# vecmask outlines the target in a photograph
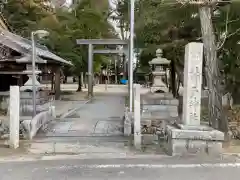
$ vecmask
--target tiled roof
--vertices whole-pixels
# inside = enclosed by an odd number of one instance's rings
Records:
[[[16,45],[20,46],[21,48],[26,50],[27,52],[31,52],[32,47],[31,46],[31,41],[18,35],[12,33],[8,31],[1,29],[0,32],[0,43],[5,44],[3,45],[9,46],[9,44],[6,44],[7,39],[9,41],[10,41]],[[36,54],[44,59],[46,59],[56,61],[59,63],[67,64],[69,65],[73,65],[68,61],[67,61],[51,52],[45,47],[40,45],[36,45]],[[16,46],[14,47],[9,47],[17,51]],[[22,51],[21,53],[23,53]]]

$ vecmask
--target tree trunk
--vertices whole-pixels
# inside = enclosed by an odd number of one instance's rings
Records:
[[[217,59],[217,51],[216,42],[212,21],[212,10],[211,6],[203,6],[199,7],[199,12],[201,25],[201,29],[204,47],[204,53],[206,62],[205,65],[206,79],[209,91],[209,118],[210,118],[209,122],[212,127],[216,129],[218,129],[225,132],[228,131],[228,124],[223,112],[222,101],[221,78],[221,76],[219,66],[219,62]]]
[[[87,80],[87,76],[85,71],[84,76],[84,87],[87,88],[87,83],[86,85]]]
[[[171,90],[174,97],[178,96],[177,95],[176,80],[176,74],[174,62],[172,61],[170,65],[171,72],[170,70],[171,74],[171,79],[170,77],[171,81],[171,83],[170,81],[171,85]]]
[[[54,73],[52,73],[51,76],[51,90],[53,93],[54,89]]]
[[[81,76],[78,76],[78,87],[77,92],[78,92],[82,91],[82,87]]]
[[[83,86],[84,82],[84,74],[85,73],[81,72],[81,83]]]
[[[55,86],[54,84],[55,90],[55,100],[59,100],[60,99],[61,91],[61,86],[60,88],[61,84],[61,72],[60,67],[55,67]]]

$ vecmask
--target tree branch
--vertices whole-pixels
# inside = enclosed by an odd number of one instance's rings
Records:
[[[240,28],[239,27],[236,31],[228,35],[227,38],[228,38],[240,32]]]
[[[240,20],[240,18],[235,19],[230,21],[228,21],[228,24],[235,22]]]
[[[228,35],[227,36],[228,32],[228,26],[229,24],[240,20],[240,18],[239,18],[229,21],[229,9],[228,7],[227,17],[226,15],[225,30],[223,39],[221,43],[218,43],[217,50],[221,49],[226,41],[227,39],[236,34],[240,32],[240,28],[239,28],[234,32]]]
[[[229,19],[229,9],[228,7],[227,16],[226,14],[225,28],[225,32],[223,34],[223,38],[222,42],[219,42],[217,46],[217,50],[221,49],[223,46],[227,38],[228,29]],[[222,37],[218,38],[221,39],[221,38]]]

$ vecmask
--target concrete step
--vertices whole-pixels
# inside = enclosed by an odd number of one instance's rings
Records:
[[[62,138],[64,137],[59,138],[53,137],[55,138],[37,139],[33,140],[28,148],[28,151],[33,154],[76,154],[97,153],[125,153],[128,151],[128,147],[129,143],[127,139],[123,137],[110,137],[106,138],[98,137],[88,137]]]
[[[146,99],[173,99],[174,98],[172,94],[170,93],[147,93],[149,94],[145,94],[141,95],[141,98]]]
[[[41,137],[66,137],[70,138],[75,137],[106,137],[115,136],[119,136],[123,135],[123,129],[121,132],[109,133],[89,133],[77,131],[60,132],[49,132],[45,135],[41,135]]]
[[[162,111],[166,112],[164,111],[173,112],[178,112],[178,107],[176,104],[175,106],[171,105],[154,105],[144,104],[146,105],[142,105],[142,107],[141,107],[143,111],[158,111],[162,112]]]
[[[171,98],[170,99],[160,98],[156,99],[152,98],[153,99],[142,98],[141,100],[141,104],[144,105],[165,105],[178,106],[179,104],[179,100]]]
[[[173,118],[177,118],[179,116],[178,111],[170,112],[172,111],[161,111],[163,112],[157,111],[143,111],[141,115],[141,118],[145,119],[149,118],[147,119],[164,119]]]
[[[50,137],[46,137],[39,135],[36,136],[32,142],[37,143],[57,142],[70,142],[68,143],[75,142],[80,142],[84,143],[89,142],[128,142],[128,137],[122,136],[74,136],[70,137],[68,136],[54,137],[56,136]]]
[[[84,144],[80,142],[73,143],[61,142],[62,143],[56,142],[58,143],[32,143],[30,147],[28,148],[28,152],[29,152],[33,154],[77,154],[96,153],[124,153],[128,152],[128,147],[125,147],[125,143],[116,143],[116,142],[100,144],[86,143]]]

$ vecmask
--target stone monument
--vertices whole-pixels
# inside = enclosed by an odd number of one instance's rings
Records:
[[[150,65],[155,67],[155,69],[152,73],[153,77],[153,85],[151,87],[151,92],[154,92],[158,90],[163,90],[161,91],[167,92],[168,90],[168,81],[167,72],[167,68],[171,62],[172,61],[168,60],[167,59],[162,57],[163,54],[162,49],[157,49],[156,52],[156,58],[152,59],[149,63]],[[165,78],[165,82],[163,81]]]
[[[170,155],[196,154],[202,153],[209,154],[220,154],[222,149],[222,143],[224,139],[224,135],[223,133],[212,128],[207,126],[200,125],[201,94],[202,82],[202,72],[203,50],[203,43],[188,43],[185,48],[185,55],[184,78],[183,108],[182,124],[178,124],[173,126],[168,125],[166,130],[167,138],[166,149]]]

